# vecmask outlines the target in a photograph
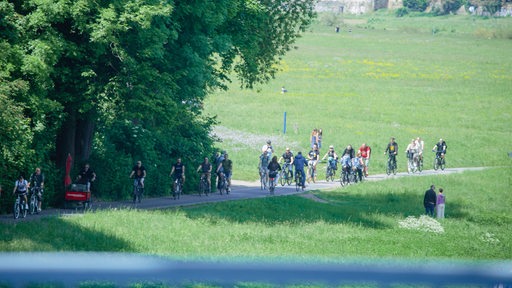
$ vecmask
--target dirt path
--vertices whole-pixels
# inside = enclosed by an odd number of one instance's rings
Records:
[[[169,196],[154,198],[144,198],[141,203],[134,204],[129,201],[103,202],[97,201],[93,203],[92,210],[113,209],[163,209],[167,208],[187,206],[226,201],[257,198],[270,197],[269,192],[261,189],[258,181],[247,181],[233,180],[232,185],[232,192],[228,195],[220,195],[216,193],[206,196],[200,196],[196,194],[188,195],[183,195],[178,201]],[[317,190],[336,189],[341,187],[338,181],[328,182],[322,180],[308,185],[305,191],[296,191],[295,186],[277,186],[274,196],[278,196],[298,194],[313,201],[324,201],[308,191]],[[394,175],[379,174],[367,176],[366,181],[379,181],[389,179],[404,177],[419,177],[433,175],[443,175],[457,173],[461,173],[465,171],[475,171],[484,170],[486,167],[470,167],[466,168],[448,168],[443,171],[425,170],[421,173],[409,174],[405,172],[401,172]],[[53,208],[44,210],[40,214],[34,215],[28,215],[23,219],[13,219],[13,214],[0,215],[0,221],[5,222],[13,222],[28,221],[50,216],[55,217],[61,216],[66,217],[71,216],[75,216],[83,214],[83,209],[73,209]]]

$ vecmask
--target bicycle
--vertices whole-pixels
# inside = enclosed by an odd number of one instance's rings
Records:
[[[36,187],[32,187],[30,191],[29,209],[29,213],[32,215],[35,213],[39,213],[38,208],[38,197],[40,197],[40,189],[42,188]]]
[[[266,173],[265,169],[260,168],[259,170],[260,178],[260,182],[261,190],[266,190],[267,188],[268,181],[267,177],[267,173]]]
[[[283,169],[280,172],[279,180],[281,185],[283,186],[286,184],[291,185],[293,178],[293,174],[291,170],[289,169],[290,165],[290,163],[286,163],[283,165]]]
[[[274,193],[276,181],[277,172],[273,172],[269,173],[269,191],[272,196]]]
[[[332,181],[334,181],[336,170],[334,169],[334,165],[331,165],[331,160],[329,160],[327,164],[326,171],[326,180],[327,182]]]
[[[17,194],[16,199],[14,205],[14,212],[13,210],[14,219],[18,219],[20,216],[21,214],[22,218],[25,218],[26,216],[28,211],[23,195],[27,194],[25,193],[15,193]]]
[[[295,176],[295,184],[297,193],[300,189],[304,190],[304,186],[302,184],[303,180],[302,177],[302,173],[300,171],[296,171]]]
[[[340,176],[340,182],[341,186],[347,186],[349,183],[350,185],[351,180],[350,176],[351,172],[352,169],[350,167],[346,166],[345,165],[342,169]]]
[[[143,195],[143,189],[141,181],[141,178],[137,178],[134,183],[133,196],[133,203],[141,203],[142,193]]]
[[[180,199],[182,192],[183,188],[182,177],[180,176],[181,177],[177,177],[174,181],[175,185],[175,189],[173,192],[173,199],[175,200]]]
[[[314,166],[314,160],[310,160],[309,162],[308,160],[308,168],[307,181],[309,184],[312,180],[313,183],[315,183],[316,174],[316,170]]]
[[[419,170],[418,167],[419,167],[418,156],[414,154],[408,154],[408,172],[413,173],[414,173]]]
[[[445,169],[445,158],[440,156],[442,155],[436,151],[432,151],[436,153],[436,156],[435,156],[433,168],[437,171],[440,167],[442,171],[443,170]]]
[[[397,172],[396,158],[396,155],[392,154],[388,154],[388,158],[386,168],[386,174],[389,176],[392,172],[395,176]]]
[[[422,172],[423,170],[423,157],[424,156],[420,155],[418,157],[418,165],[417,167],[419,172]]]
[[[229,195],[229,188],[227,180],[225,175],[222,171],[219,176],[219,186],[218,188],[220,195],[223,195],[223,191],[225,191],[227,195],[228,193]]]
[[[202,173],[200,180],[199,187],[199,195],[200,197],[203,193],[207,197],[210,192],[210,185],[209,185],[207,177],[205,173]]]

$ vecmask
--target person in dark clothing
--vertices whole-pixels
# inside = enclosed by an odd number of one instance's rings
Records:
[[[87,191],[90,191],[91,182],[94,182],[96,178],[96,176],[95,172],[91,169],[89,164],[87,162],[84,166],[84,167],[80,172],[77,177],[77,181],[79,184],[83,184],[86,185],[87,189]]]
[[[435,190],[435,186],[433,185],[431,185],[430,189],[425,192],[424,201],[424,205],[426,213],[426,215],[433,217],[434,217],[434,210],[436,205],[437,197]]]
[[[304,170],[304,166],[308,164],[307,163],[306,159],[302,156],[302,152],[299,151],[297,155],[296,155],[294,159],[293,164],[295,167],[296,174],[299,173],[300,173],[302,177],[301,185],[304,189],[305,187],[305,180],[306,176]]]

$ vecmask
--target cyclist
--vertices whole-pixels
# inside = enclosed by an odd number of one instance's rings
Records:
[[[342,171],[346,172],[350,172],[350,171],[352,168],[352,163],[351,158],[349,153],[345,153],[342,157],[340,161],[340,163],[342,167]]]
[[[440,157],[444,161],[445,156],[447,147],[446,143],[442,138],[438,140],[440,141],[436,143],[432,149],[432,151],[436,152],[436,157]]]
[[[310,162],[311,164],[312,162],[313,171],[313,173],[315,176],[314,182],[316,179],[316,168],[319,158],[320,152],[318,148],[318,144],[316,143],[312,145],[314,146],[313,147],[308,154],[308,166]],[[308,175],[311,176],[313,175]]]
[[[260,178],[264,176],[265,182],[266,183],[268,183],[268,176],[269,178],[268,171],[268,164],[269,164],[271,159],[269,154],[268,150],[266,150],[260,155],[259,160],[259,164],[258,166]]]
[[[208,185],[208,187],[211,187],[211,179],[210,181],[211,176],[212,166],[210,162],[209,161],[208,157],[205,157],[203,163],[200,164],[196,171],[198,172],[201,171],[201,177],[206,177]]]
[[[218,168],[224,159],[224,155],[227,153],[224,151],[220,152],[217,152],[215,156],[215,167],[216,165],[215,171],[218,171],[218,169]],[[219,188],[220,182],[220,173],[218,172],[216,174],[216,178],[217,188]],[[221,172],[223,171],[221,170],[219,171]]]
[[[134,189],[133,191],[135,196],[135,194],[137,185],[138,185],[139,182],[143,191],[144,187],[144,180],[146,176],[146,170],[144,166],[142,166],[142,163],[139,159],[136,164],[132,169],[131,173],[129,177],[131,178],[134,176],[135,176],[134,185]]]
[[[295,167],[295,174],[300,173],[302,177],[300,185],[304,188],[305,188],[305,182],[306,176],[304,171],[304,167],[306,164],[306,159],[303,157],[302,152],[299,151],[297,155],[294,158],[293,164]]]
[[[274,186],[276,186],[277,180],[277,175],[282,168],[278,162],[277,156],[273,156],[272,160],[271,161],[267,166],[270,179],[271,178],[273,178]]]
[[[424,145],[424,141],[419,137],[416,138],[416,142],[418,149],[418,156],[420,161],[423,161],[423,155]]]
[[[398,152],[398,145],[395,141],[395,137],[391,137],[384,154],[388,153],[388,157],[393,161],[394,167],[398,167],[396,165],[396,156]]]
[[[271,157],[272,153],[274,153],[274,150],[271,144],[271,140],[267,140],[266,144],[262,146],[262,153],[266,151],[267,151],[269,157]]]
[[[414,169],[417,169],[418,153],[418,148],[417,143],[415,139],[412,139],[410,143],[408,145],[405,152],[406,152],[408,160],[408,173],[410,173],[414,171]]]
[[[41,212],[42,200],[43,191],[44,185],[44,175],[39,167],[36,167],[35,172],[31,175],[30,180],[31,184],[32,182],[32,187],[35,188],[34,192],[37,191],[36,195],[38,200],[37,212]]]
[[[290,150],[291,149],[287,147],[285,152],[283,153],[278,162],[282,162],[280,161],[284,160],[284,169],[289,169],[287,170],[293,173],[293,169],[292,167],[294,159],[294,155],[293,154]]]
[[[233,166],[232,161],[233,160],[229,159],[227,152],[224,156],[224,160],[222,161],[217,169],[217,173],[221,173],[218,171],[222,171],[224,173],[224,177],[226,177],[228,186],[226,189],[227,193],[231,192],[231,184],[232,168]]]
[[[352,146],[349,144],[345,149],[343,153],[343,155],[347,154],[348,153],[351,159],[355,157],[355,152]]]
[[[170,173],[169,176],[174,178],[175,180],[177,179],[181,179],[182,182],[181,182],[183,186],[185,183],[185,166],[182,162],[182,158],[178,158],[176,163],[173,165]],[[176,190],[176,182],[173,182],[173,186],[175,192]]]
[[[360,152],[357,152],[356,157],[355,156],[352,160],[352,163],[353,171],[355,171],[359,181],[362,181],[362,175],[364,167],[364,163]]]
[[[80,172],[77,177],[77,181],[79,184],[83,184],[86,185],[87,191],[90,192],[91,181],[92,182],[94,182],[96,178],[96,176],[95,172],[91,169],[89,164],[87,162],[84,166],[84,167]]]
[[[370,162],[371,152],[371,148],[365,143],[363,143],[357,152],[361,154],[361,155],[364,165],[363,171],[366,177],[368,177],[368,167]]]
[[[13,195],[16,194],[18,194],[24,198],[25,202],[25,209],[28,210],[27,190],[29,187],[30,186],[28,182],[24,179],[23,175],[20,175],[18,179],[18,180],[15,181],[15,185],[13,191]]]
[[[322,160],[324,160],[327,156],[328,158],[328,164],[335,172],[337,169],[337,164],[338,156],[335,151],[333,145],[330,145],[329,148],[328,152],[323,156]]]

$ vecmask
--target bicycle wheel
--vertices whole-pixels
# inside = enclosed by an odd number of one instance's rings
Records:
[[[32,193],[32,194],[30,198],[29,207],[29,211],[31,215],[32,215],[37,212],[37,198],[35,194],[36,193]]]
[[[21,205],[21,214],[24,219],[27,215],[28,210],[26,206],[27,204],[24,202],[22,202]]]
[[[272,194],[274,194],[275,184],[275,179],[271,178],[269,181],[269,190],[270,194],[274,195]]]
[[[441,170],[444,170],[445,168],[446,163],[445,162],[445,158],[443,158],[442,157],[440,166]]]
[[[292,171],[289,171],[289,170],[285,173],[286,177],[286,183],[290,186],[292,183],[293,179],[293,175]]]
[[[423,160],[420,158],[418,161],[418,165],[417,167],[419,172],[422,172],[423,170]]]
[[[14,219],[18,219],[20,215],[20,207],[19,200],[16,200],[16,201],[14,205],[13,213]]]
[[[391,174],[392,170],[392,165],[391,161],[388,160],[386,168],[386,174],[389,176]]]
[[[282,187],[283,186],[286,184],[287,178],[287,172],[286,174],[285,169],[288,169],[286,168],[281,171],[280,170],[279,177],[279,181]]]
[[[434,159],[433,169],[436,171],[439,169],[439,159],[437,158]]]

